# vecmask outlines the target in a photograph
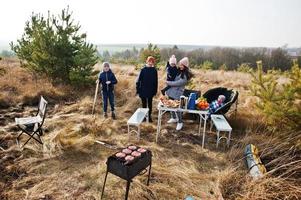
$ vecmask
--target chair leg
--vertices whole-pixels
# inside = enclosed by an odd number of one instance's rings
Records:
[[[36,141],[41,144],[43,144],[43,143],[38,133],[39,130],[36,131],[32,133],[29,133],[25,131],[24,133],[26,133],[29,137],[27,141],[23,144],[21,148],[22,148],[28,143],[30,139],[34,139]],[[37,135],[37,138],[33,136]]]
[[[21,133],[18,135],[17,140],[19,140],[19,139],[24,132],[22,130]]]
[[[43,134],[43,129],[39,129],[39,136],[42,136]]]
[[[23,148],[29,141],[32,137],[30,136],[27,141],[23,144],[21,148]]]

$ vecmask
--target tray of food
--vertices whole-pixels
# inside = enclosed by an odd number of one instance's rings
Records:
[[[179,107],[180,103],[180,101],[178,100],[167,99],[169,98],[165,96],[161,96],[160,98],[160,102],[166,107],[176,108]]]
[[[138,159],[142,156],[144,156],[142,155],[148,151],[144,148],[132,145],[131,145],[114,154],[114,157],[123,162],[125,163],[123,164],[128,164],[133,162]]]

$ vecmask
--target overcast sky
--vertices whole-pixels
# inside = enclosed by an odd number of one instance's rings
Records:
[[[48,10],[56,14],[68,5],[73,12],[75,20],[80,22],[82,26],[82,31],[87,33],[89,41],[97,44],[140,43],[173,44],[208,45],[231,46],[260,46],[277,47],[287,44],[291,47],[301,47],[301,0],[184,0],[154,0],[150,1],[142,0],[87,0],[83,1],[67,0],[53,0],[49,1],[43,0],[6,0],[1,1],[0,12],[0,41],[14,41],[22,35],[25,23],[29,19],[32,12],[46,14]]]

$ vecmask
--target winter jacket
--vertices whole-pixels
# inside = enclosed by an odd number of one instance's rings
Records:
[[[139,97],[142,98],[151,98],[156,95],[158,86],[158,76],[157,71],[155,67],[150,67],[144,66],[141,70],[139,75],[136,81],[136,86],[137,94],[139,94]]]
[[[166,67],[167,77],[167,81],[174,81],[177,75],[179,70],[176,66],[174,67],[172,67],[169,63],[168,61]]]
[[[181,95],[183,95],[185,87],[188,81],[187,82],[187,78],[185,74],[183,78],[181,78],[181,74],[179,73],[176,77],[174,81],[167,81],[167,85],[172,86],[166,92],[167,96],[168,96],[174,99],[179,100]]]
[[[111,70],[110,68],[110,70],[106,72],[104,71],[99,74],[99,82],[102,86],[103,93],[104,92],[112,92],[114,89],[114,84],[117,84],[117,80],[114,74]],[[106,84],[107,81],[111,81],[111,83],[110,84]]]
[[[216,101],[211,102],[209,106],[209,113],[211,114],[215,112],[216,110],[224,105],[223,103],[219,103],[218,100],[214,100]]]

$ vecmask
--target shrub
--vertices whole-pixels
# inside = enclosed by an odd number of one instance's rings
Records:
[[[219,70],[226,71],[228,70],[228,68],[226,64],[222,64],[219,68]]]
[[[158,64],[160,61],[161,57],[160,53],[160,49],[157,46],[150,43],[146,49],[142,49],[140,53],[140,60],[142,63],[146,63],[145,62],[148,56],[153,56],[155,59],[156,64]]]
[[[201,68],[205,70],[212,70],[213,68],[213,62],[207,60],[204,62],[203,63]]]
[[[293,65],[290,71],[287,72],[288,83],[280,85],[277,81],[276,75],[269,71],[265,74],[263,73],[262,68],[262,62],[258,60],[257,65],[257,72],[252,72],[251,74],[253,78],[252,83],[251,90],[253,94],[259,98],[259,102],[256,104],[262,113],[263,112],[268,120],[268,123],[274,127],[278,127],[292,129],[300,129],[301,127],[300,120],[301,122],[301,70],[296,60]]]
[[[238,66],[237,71],[247,73],[251,72],[252,69],[249,63],[243,63],[239,65]]]
[[[79,34],[80,25],[74,22],[72,15],[67,7],[67,10],[63,9],[61,15],[57,17],[49,14],[47,18],[40,14],[32,14],[30,21],[26,21],[25,31],[21,39],[17,40],[17,45],[11,43],[11,47],[22,62],[22,66],[36,73],[44,74],[51,78],[53,81],[58,82],[70,83],[78,85],[84,84],[88,82],[93,68],[97,61],[97,50],[93,45],[86,42],[86,34]]]

